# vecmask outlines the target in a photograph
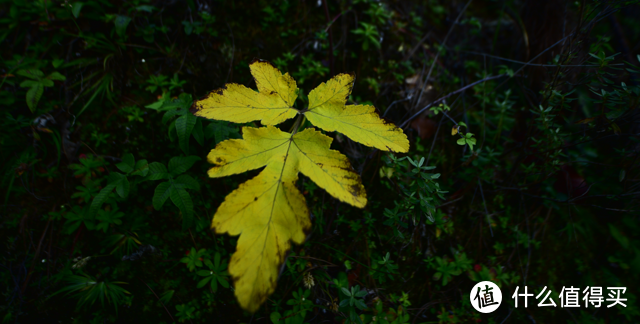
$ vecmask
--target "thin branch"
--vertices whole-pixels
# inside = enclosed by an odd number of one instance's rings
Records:
[[[509,62],[526,65],[527,66],[550,67],[601,67],[598,65],[574,65],[552,64],[536,64],[528,62],[519,61],[511,59],[501,57],[489,54],[482,53],[471,51],[460,51],[463,53],[467,53],[476,55],[480,55],[497,59]],[[617,63],[615,64],[610,64],[607,66],[621,66],[625,63]]]
[[[330,17],[328,9],[327,0],[322,0],[323,3],[326,19],[329,26],[327,29],[328,29],[329,37],[329,58],[330,72],[333,77],[334,74],[334,70],[333,49],[333,39],[332,32],[330,28],[332,22],[330,19]]]
[[[482,184],[481,183],[480,178],[478,178],[478,184],[480,188],[481,196],[483,200],[483,203],[485,211],[487,218],[488,224],[490,231],[492,237],[493,237],[493,233],[491,223],[490,216],[487,209],[486,202],[483,192]]]
[[[419,104],[424,91],[424,86],[421,85],[427,83],[429,79],[433,69],[438,59],[440,53],[446,44],[446,43],[454,28],[458,23],[460,19],[472,1],[473,0],[469,0],[459,14],[446,35],[440,47],[439,47],[433,62],[425,79],[424,83],[419,83],[420,87],[421,86],[420,96],[419,94],[416,104]]]
[[[152,292],[161,303],[165,310],[172,320],[172,323],[173,321],[175,324],[175,319],[173,318],[171,314],[166,307],[164,303],[154,291],[146,282],[141,279],[140,279]]]
[[[496,79],[501,77],[508,76],[505,74],[500,74],[502,75],[493,76],[474,82],[466,86],[448,94],[432,102],[420,110],[402,123],[398,128],[403,128],[407,123],[413,119],[418,116],[429,108],[444,101],[446,99],[451,96],[462,92],[480,83]]]

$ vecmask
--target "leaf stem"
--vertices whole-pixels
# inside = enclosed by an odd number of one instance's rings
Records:
[[[295,122],[290,131],[291,134],[292,132],[292,136],[296,134],[298,132],[300,125],[301,125],[304,118],[304,115],[302,114],[298,114],[298,116]]]

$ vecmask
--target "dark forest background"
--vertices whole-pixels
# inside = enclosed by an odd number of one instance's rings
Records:
[[[130,0],[36,1],[0,0],[0,216],[0,315],[3,323],[535,323],[634,323],[640,320],[637,296],[640,277],[640,115],[637,104],[640,93],[640,6],[637,1],[484,0],[464,1],[309,0],[269,1]],[[357,81],[348,102],[373,104],[383,117],[403,128],[412,143],[409,154],[394,155],[374,150],[335,133],[332,147],[347,155],[366,187],[369,203],[363,210],[338,202],[304,176],[298,183],[312,214],[313,229],[305,244],[293,247],[281,273],[276,291],[254,315],[238,307],[226,268],[237,238],[212,233],[208,225],[225,196],[256,173],[213,179],[206,177],[206,154],[222,140],[241,137],[241,125],[199,118],[190,125],[192,101],[232,81],[255,89],[248,66],[254,59],[265,59],[294,77],[304,94],[338,73],[355,72]],[[606,287],[625,287],[626,306],[597,307],[561,308],[559,296],[563,286],[580,288],[603,287],[604,299],[609,298]],[[189,197],[180,203],[157,198],[155,189],[162,182],[153,169],[171,163],[196,184],[179,189]],[[476,281],[493,280],[503,291],[503,303],[497,311],[484,315],[472,309],[468,296]],[[537,307],[540,301],[530,297],[528,309],[514,303],[513,292],[525,286],[537,296],[545,286],[558,307]],[[364,291],[353,304],[341,288]],[[304,106],[307,98],[301,94],[296,105]]]

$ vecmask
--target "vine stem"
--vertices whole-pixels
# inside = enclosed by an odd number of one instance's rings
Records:
[[[331,21],[329,13],[328,8],[327,0],[323,0],[323,4],[326,18],[328,24],[327,31],[328,29],[329,39],[329,58],[330,72],[332,76],[334,75],[334,71],[333,50],[333,40],[331,28],[333,21]]]

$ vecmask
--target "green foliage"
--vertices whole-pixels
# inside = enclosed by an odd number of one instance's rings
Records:
[[[353,34],[358,35],[359,39],[362,43],[362,50],[367,51],[370,45],[372,45],[378,49],[380,49],[381,44],[379,39],[380,37],[376,27],[374,25],[364,22],[360,22],[360,27],[352,31]]]
[[[390,259],[390,253],[387,251],[386,255],[379,260],[372,264],[371,268],[372,270],[372,275],[377,282],[384,283],[388,280],[393,280],[399,274],[397,270],[398,270],[398,265],[394,264],[394,261]]]
[[[192,167],[195,162],[201,159],[196,156],[189,156],[185,157],[173,157],[169,162],[168,169],[162,164],[157,162],[153,162],[148,166],[150,171],[147,180],[168,180],[159,184],[155,189],[152,201],[154,209],[160,210],[169,197],[174,205],[179,208],[183,219],[183,228],[186,229],[192,225],[194,208],[193,203],[187,189],[195,190],[199,190],[200,184],[188,174],[182,174]]]
[[[90,181],[92,177],[96,177],[96,172],[102,167],[106,165],[105,161],[99,158],[96,158],[90,154],[85,157],[79,159],[80,164],[71,164],[67,167],[75,171],[73,176],[82,177],[83,184]]]
[[[348,313],[347,323],[362,323],[362,319],[356,314],[356,309],[362,310],[366,309],[366,305],[362,298],[367,295],[367,291],[363,289],[361,291],[359,286],[357,284],[354,288],[352,286],[350,290],[346,288],[341,288],[341,294],[346,298],[341,300],[339,304],[341,308],[345,309],[344,311]]]
[[[111,282],[106,280],[99,280],[86,274],[78,275],[68,274],[62,279],[68,283],[68,285],[52,295],[52,297],[60,293],[66,292],[65,296],[73,293],[78,300],[77,308],[78,308],[87,303],[92,306],[99,299],[101,304],[103,307],[105,299],[106,299],[108,303],[114,306],[116,311],[118,310],[118,304],[124,300],[129,292],[120,286],[127,283],[115,281]]]
[[[209,259],[205,259],[204,263],[208,268],[210,270],[199,270],[196,275],[204,277],[198,282],[197,287],[201,288],[205,286],[209,283],[213,292],[216,292],[218,283],[225,288],[229,288],[229,283],[225,277],[229,276],[226,270],[227,266],[227,261],[220,262],[221,256],[219,252],[215,252],[213,264]],[[189,267],[191,261],[186,265]],[[192,252],[196,251],[194,249]]]
[[[63,216],[67,220],[64,224],[65,231],[68,235],[74,232],[82,225],[88,230],[92,230],[96,227],[95,221],[95,217],[88,212],[87,207],[83,208],[75,206]]]
[[[185,263],[190,272],[193,272],[196,268],[204,266],[203,265],[203,257],[209,256],[208,255],[208,253],[206,249],[201,249],[196,252],[196,248],[192,248],[185,257],[180,260],[180,262]]]
[[[31,69],[29,70],[18,70],[16,74],[32,80],[26,80],[20,83],[20,87],[29,88],[26,95],[26,101],[31,112],[35,112],[38,103],[43,95],[45,87],[54,87],[54,81],[63,81],[67,78],[58,72],[54,72],[45,77],[43,72],[38,69]]]

